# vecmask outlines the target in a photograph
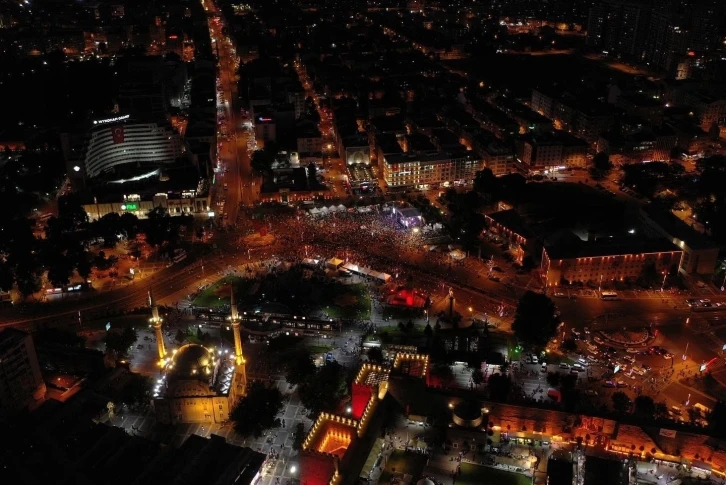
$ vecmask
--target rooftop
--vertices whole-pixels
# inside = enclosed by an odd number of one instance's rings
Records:
[[[684,242],[684,244],[695,250],[704,249],[716,249],[720,247],[707,237],[695,230],[671,212],[652,205],[645,205],[642,209],[649,218],[663,229],[668,234],[674,238]]]
[[[584,241],[571,233],[569,235],[560,233],[552,236],[545,243],[545,248],[550,259],[554,260],[609,256],[617,256],[673,252],[680,252],[681,249],[665,238],[647,239],[635,234],[617,238],[611,237],[605,237],[592,241]]]

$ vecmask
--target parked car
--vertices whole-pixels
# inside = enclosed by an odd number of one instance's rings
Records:
[[[598,394],[595,390],[589,389],[584,393],[588,396],[598,396]]]
[[[569,369],[569,365],[566,363],[563,362],[559,364],[559,368],[562,369]]]
[[[608,380],[609,381],[604,381],[606,382],[602,385],[605,387],[610,388],[615,388],[616,386],[615,382]]]

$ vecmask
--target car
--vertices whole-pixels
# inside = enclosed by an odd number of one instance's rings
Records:
[[[617,380],[616,387],[619,388],[625,388],[629,387],[629,385],[623,381],[619,380],[618,382]]]
[[[543,372],[547,372],[547,364],[546,362],[542,362],[541,365],[541,371]]]
[[[633,354],[638,354],[639,352],[639,350],[635,348],[631,347],[630,347],[626,349],[626,353]]]
[[[538,362],[538,357],[533,355],[531,358],[532,358],[532,363],[534,364],[538,364],[539,360]]]
[[[609,388],[614,388],[616,387],[616,383],[610,380],[604,382],[603,386]]]
[[[576,338],[579,338],[581,336],[581,332],[573,328],[572,327],[571,332]]]
[[[596,336],[593,339],[593,341],[599,344],[604,344],[604,342],[600,337]]]
[[[671,406],[670,411],[674,414],[678,416],[680,416],[682,413],[682,409],[678,406],[674,406]]]
[[[573,368],[570,369],[570,374],[573,375],[579,375],[579,373],[578,369],[577,369],[573,367]]]
[[[650,371],[651,369],[651,367],[645,364],[641,364],[641,368],[646,372]]]
[[[559,368],[562,369],[569,369],[569,365],[566,363],[563,362],[559,364]]]
[[[598,394],[595,390],[589,389],[584,393],[588,396],[598,396]]]
[[[632,364],[635,363],[635,359],[631,356],[630,355],[626,355],[624,358],[624,360]]]
[[[557,292],[553,294],[555,295],[553,296],[558,297],[566,297],[566,294],[562,292]]]
[[[667,352],[663,354],[663,358],[667,360],[669,360],[673,358],[674,357],[672,353]]]
[[[588,356],[587,358],[590,362],[595,363],[599,362],[599,360],[594,356]]]
[[[137,345],[137,349],[139,350],[143,349],[144,346],[142,344],[138,344],[140,345]]]
[[[708,285],[702,281],[699,281],[695,284],[700,288],[704,288]]]
[[[711,304],[711,300],[709,299],[700,299],[699,302],[704,305],[709,305]]]
[[[590,329],[589,331],[588,327],[584,327],[584,329],[583,329],[585,334],[588,335],[590,334]]]
[[[532,358],[531,356],[527,356],[525,360],[525,361],[527,364],[531,364],[533,361],[532,362]]]

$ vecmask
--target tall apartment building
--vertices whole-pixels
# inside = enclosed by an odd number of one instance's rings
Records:
[[[7,416],[23,409],[27,408],[35,402],[40,401],[45,397],[46,387],[41,374],[36,352],[31,335],[13,328],[8,328],[0,333],[0,416]]]
[[[429,154],[419,154],[405,153],[385,155],[382,163],[384,179],[388,187],[415,187],[426,188],[436,185],[461,185],[469,183],[474,179],[476,172],[483,168],[484,164],[482,159],[472,154],[457,156],[444,152]]]
[[[650,1],[610,0],[602,0],[591,8],[588,20],[588,31],[587,42],[590,46],[600,48],[612,56],[642,60],[646,34],[649,26],[650,16],[654,4]]]

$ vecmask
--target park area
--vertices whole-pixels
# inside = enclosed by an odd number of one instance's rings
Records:
[[[391,479],[396,477],[401,478],[405,475],[409,475],[415,479],[420,476],[426,463],[427,459],[426,455],[418,453],[410,452],[399,450],[394,450],[388,459],[385,467],[378,481],[379,484],[387,484],[391,482]]]
[[[467,463],[461,463],[460,469],[460,473],[456,480],[457,485],[531,485],[533,479],[522,474],[511,472],[496,468]]]
[[[241,312],[259,310],[264,312],[287,313],[348,319],[356,318],[363,319],[370,318],[371,301],[367,287],[363,284],[345,284],[333,279],[318,275],[312,275],[310,271],[293,265],[288,271],[271,273],[256,279],[232,276],[223,278],[201,291],[192,301],[195,307],[221,310],[229,307],[232,287]]]

